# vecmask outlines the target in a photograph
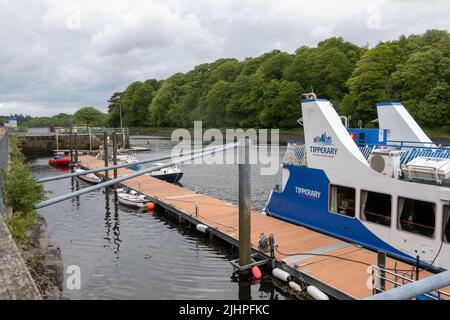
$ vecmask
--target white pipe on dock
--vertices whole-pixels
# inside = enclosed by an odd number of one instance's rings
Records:
[[[199,158],[220,151],[224,151],[228,149],[233,148],[238,144],[234,143],[232,144],[228,144],[216,149],[209,151],[203,152],[197,155],[192,154],[191,156],[185,157],[181,157],[170,162],[166,164],[142,170],[126,175],[120,177],[116,179],[109,180],[99,184],[92,186],[67,194],[48,200],[42,202],[35,205],[34,208],[37,209],[41,208],[87,193],[106,187],[108,187],[127,180],[149,173],[153,171],[157,171],[171,166]]]
[[[444,272],[430,276],[421,280],[417,281],[404,285],[398,287],[366,298],[365,300],[406,300],[410,299],[426,294],[430,293],[441,288],[446,287],[450,285],[450,271],[444,271]]]
[[[164,160],[171,159],[173,156],[164,156],[162,157],[153,158],[134,162],[132,164],[128,163],[115,165],[111,166],[98,168],[89,170],[85,170],[84,172],[78,172],[50,177],[38,179],[37,178],[36,182],[40,183],[58,180],[79,176],[94,173],[121,168],[150,163]],[[227,145],[206,148],[201,150],[195,150],[191,152],[184,154],[180,157],[199,153],[212,150],[219,150],[224,147],[229,146],[234,146],[237,144],[225,144]]]

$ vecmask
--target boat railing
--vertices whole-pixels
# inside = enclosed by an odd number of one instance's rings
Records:
[[[414,276],[417,276],[417,272],[416,268],[412,267],[411,271],[402,272],[398,270],[392,269],[383,268],[376,265],[372,265],[372,272],[373,288],[374,294],[382,292],[387,291],[386,289],[391,289],[414,282]],[[423,297],[433,300],[450,300],[450,293],[443,291],[442,288],[433,291],[423,295]]]
[[[421,157],[428,157],[444,159],[450,159],[450,144],[446,143],[425,143],[421,142],[401,141],[388,141],[387,145],[382,145],[368,144],[363,146],[359,146],[359,149],[365,158],[368,159],[372,151],[377,147],[394,149],[393,150],[401,151],[400,162],[402,165],[407,163],[416,158]]]
[[[287,147],[287,149],[283,160],[283,164],[293,165],[298,166],[305,166],[307,165],[307,161],[306,150],[305,145],[301,142],[290,142]]]

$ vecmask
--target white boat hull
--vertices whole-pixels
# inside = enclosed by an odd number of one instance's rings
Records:
[[[143,195],[136,195],[122,192],[118,192],[117,194],[119,203],[128,206],[140,208],[144,208],[146,205],[148,201],[147,202]]]
[[[101,182],[102,182],[101,178],[100,178],[94,174],[90,173],[91,174],[81,175],[77,177],[80,178],[82,180],[92,184],[97,184]],[[86,170],[78,169],[74,171],[77,172],[86,172],[84,171]]]

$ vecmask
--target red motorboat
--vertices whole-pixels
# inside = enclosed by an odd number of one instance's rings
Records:
[[[49,165],[56,166],[63,166],[68,167],[70,163],[71,162],[69,157],[65,157],[55,156],[55,157],[48,160]]]

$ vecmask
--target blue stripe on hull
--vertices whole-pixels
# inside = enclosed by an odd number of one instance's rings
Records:
[[[169,174],[161,174],[152,176],[152,177],[157,178],[164,181],[171,183],[178,183],[181,179],[183,177],[183,173],[171,173]]]
[[[329,185],[330,181],[323,170],[309,168],[289,165],[282,166],[290,171],[289,179],[282,193],[273,192],[267,206],[268,214],[283,220],[293,223],[298,224],[322,233],[350,242],[358,244],[370,249],[383,251],[411,262],[415,262],[415,258],[410,256],[391,246],[371,232],[359,219],[346,217],[338,214],[333,214],[328,211],[328,201]],[[314,197],[296,192],[296,187],[313,191],[320,192],[320,197],[316,192]]]

